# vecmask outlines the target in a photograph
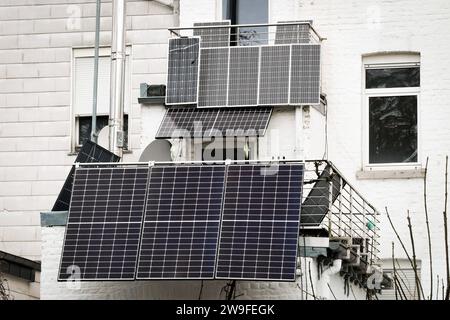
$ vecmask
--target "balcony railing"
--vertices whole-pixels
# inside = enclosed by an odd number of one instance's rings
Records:
[[[339,241],[345,245],[357,259],[355,264],[367,268],[364,272],[370,272],[372,266],[378,265],[379,255],[379,211],[372,205],[350,184],[330,161],[319,160],[317,161],[306,161],[303,195],[303,201],[301,219],[302,234],[307,235],[316,233],[320,230],[325,230],[330,239]]]

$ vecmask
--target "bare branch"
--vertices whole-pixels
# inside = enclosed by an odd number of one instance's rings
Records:
[[[445,243],[446,265],[447,273],[447,286],[445,296],[445,300],[449,300],[450,290],[450,267],[449,262],[448,241],[448,229],[447,213],[448,191],[448,154],[446,157],[445,179],[445,194],[444,198],[445,198],[444,211],[443,213],[444,217],[444,221]]]
[[[410,236],[410,238],[412,250],[413,266],[415,277],[416,287],[418,288],[417,292],[418,300],[421,300],[421,294],[422,292],[422,297],[425,299],[424,293],[422,288],[420,284],[420,280],[418,276],[417,267],[416,255],[415,250],[415,246],[413,232],[410,216],[409,211],[408,209],[407,214],[408,225]]]
[[[430,275],[430,300],[432,300],[433,294],[433,269],[432,250],[432,246],[430,229],[428,216],[427,197],[427,180],[428,164],[429,158],[427,157],[426,161],[424,177],[423,181],[424,183],[424,207],[426,224],[427,228],[428,242],[429,255]]]

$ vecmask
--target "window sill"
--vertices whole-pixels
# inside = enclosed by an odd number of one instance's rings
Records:
[[[78,155],[78,151],[70,151],[72,152],[68,152],[67,155],[68,156],[76,156]],[[134,152],[130,149],[125,149],[127,150],[123,150],[123,154],[131,154]]]
[[[393,169],[391,170],[365,170],[356,172],[356,178],[359,180],[364,180],[385,179],[423,179],[425,175],[425,169]]]

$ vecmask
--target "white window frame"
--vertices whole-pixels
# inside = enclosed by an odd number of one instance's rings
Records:
[[[87,114],[85,113],[76,113],[74,109],[75,93],[75,64],[77,58],[95,58],[95,51],[93,47],[80,47],[72,49],[71,66],[71,100],[70,104],[71,124],[71,153],[76,153],[81,146],[79,143],[79,118],[88,116],[92,118],[92,113]],[[132,71],[131,46],[126,46],[126,55],[129,60],[128,72],[130,77],[129,86],[125,88],[125,92],[129,91],[131,99],[132,95],[132,83],[131,79]],[[130,141],[131,123],[132,102],[130,98],[130,104],[127,112],[125,113],[128,117],[128,148],[123,150],[126,151],[131,150],[131,139]],[[99,57],[111,57],[111,47],[99,47]],[[101,113],[97,113],[97,116],[109,116],[109,114]]]
[[[363,167],[365,171],[378,170],[387,170],[391,169],[400,170],[416,170],[422,168],[421,149],[421,129],[420,87],[381,88],[366,89],[366,70],[369,69],[392,68],[397,68],[420,67],[420,62],[408,62],[404,63],[400,62],[391,63],[387,62],[379,62],[377,63],[369,63],[363,64],[363,75],[362,79],[363,87],[363,159]],[[369,99],[372,97],[385,97],[388,96],[417,96],[417,162],[401,163],[369,163],[369,152],[370,148],[369,141],[369,131],[370,127],[369,120]],[[387,55],[386,61],[389,57]]]

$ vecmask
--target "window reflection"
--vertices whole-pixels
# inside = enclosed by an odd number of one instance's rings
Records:
[[[381,88],[389,88],[412,87],[420,87],[420,67],[414,67],[412,68],[390,68],[370,69],[366,69],[366,89]]]
[[[230,20],[232,25],[239,24],[263,24],[268,23],[268,0],[223,0],[223,18],[226,20]],[[237,43],[242,46],[268,44],[268,27],[254,27],[252,28],[239,28],[239,30],[232,30],[231,45],[236,45]],[[237,33],[239,36],[237,40],[236,37]]]
[[[369,159],[370,163],[402,163],[417,162],[417,95],[412,96],[369,97]]]

